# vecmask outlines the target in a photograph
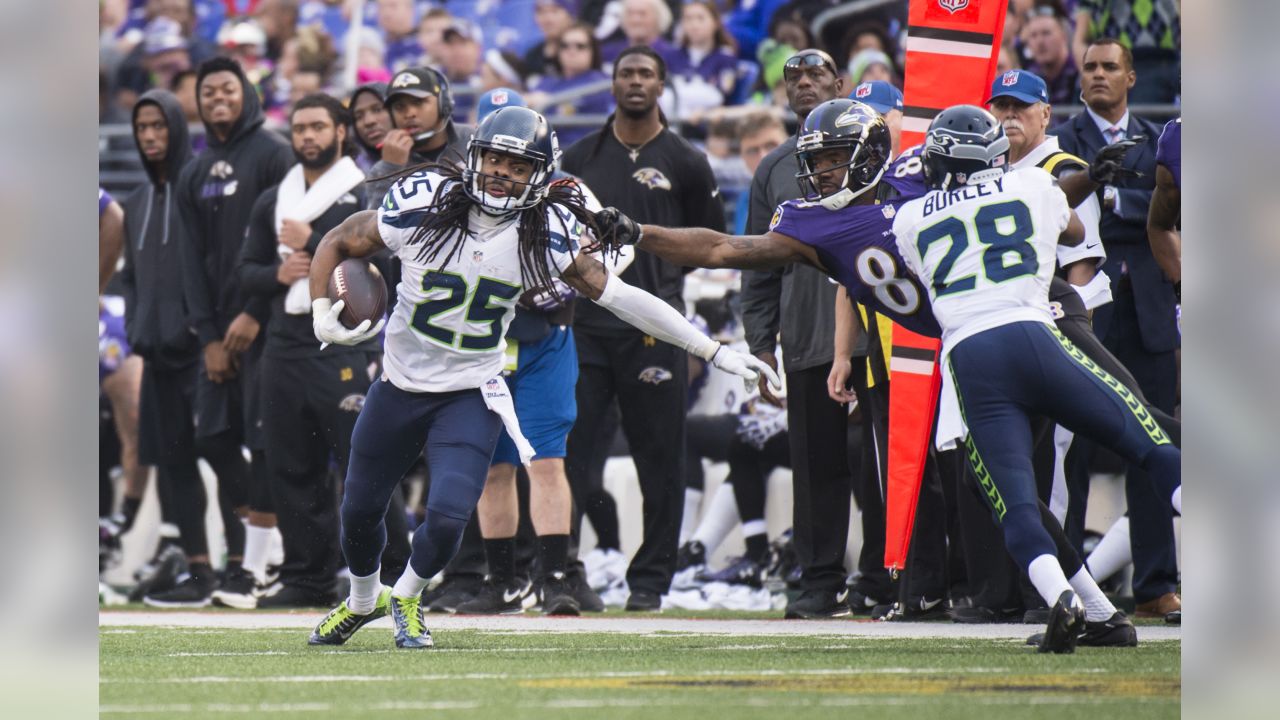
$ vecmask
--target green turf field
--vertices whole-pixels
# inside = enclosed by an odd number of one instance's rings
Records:
[[[440,630],[434,651],[395,651],[388,628],[377,624],[361,631],[345,648],[308,648],[305,631],[286,629],[205,629],[114,626],[100,628],[100,706],[102,717],[336,717],[346,719],[396,716],[486,718],[618,718],[723,720],[858,717],[958,720],[969,718],[1178,718],[1180,697],[1180,641],[1148,642],[1133,650],[1079,649],[1074,656],[1041,655],[1013,640],[923,639],[788,635],[718,636],[681,632],[648,634],[519,632],[495,630]]]

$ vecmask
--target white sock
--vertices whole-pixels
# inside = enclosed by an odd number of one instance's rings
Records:
[[[411,565],[406,565],[404,572],[394,585],[392,592],[393,595],[399,597],[412,597],[421,593],[429,584],[430,578],[422,578],[415,573]]]
[[[763,519],[756,520],[749,521],[742,523],[742,533],[744,538],[767,533],[767,522]]]
[[[1100,589],[1086,568],[1082,567],[1070,580],[1070,585],[1083,602],[1085,607],[1087,620],[1093,622],[1105,621],[1111,617],[1117,610]]]
[[[684,507],[679,537],[679,545],[683,546],[689,540],[697,526],[698,516],[698,510],[704,494],[702,490],[686,488],[684,498]]]
[[[1035,558],[1029,565],[1027,570],[1029,578],[1049,607],[1053,607],[1062,593],[1072,589],[1056,557],[1050,554],[1045,554]]]
[[[1181,514],[1182,512],[1182,504],[1181,485],[1179,485],[1172,495],[1172,503],[1174,510]]]
[[[358,614],[367,614],[373,611],[376,605],[382,586],[380,579],[380,569],[367,576],[362,577],[350,574],[350,594],[347,601],[348,608]]]
[[[245,569],[253,574],[256,579],[260,580],[265,577],[273,528],[265,528],[252,525],[246,525],[245,553],[242,564]]]
[[[703,543],[709,556],[720,545],[732,529],[739,522],[737,507],[732,485],[724,482],[716,491],[692,539]]]
[[[284,560],[283,538],[278,526],[274,526],[270,528],[271,534],[271,543],[269,547],[268,557],[267,561],[268,565],[278,565],[283,564]]]
[[[1129,517],[1123,516],[1114,523],[1087,558],[1086,565],[1091,575],[1098,581],[1104,581],[1132,562],[1132,550],[1130,542],[1130,534]]]

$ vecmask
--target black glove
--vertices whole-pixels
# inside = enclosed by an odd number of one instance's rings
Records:
[[[1091,180],[1101,185],[1113,184],[1119,177],[1141,177],[1142,173],[1138,171],[1123,167],[1123,160],[1128,151],[1139,143],[1146,140],[1141,136],[1136,136],[1106,146],[1098,151],[1088,170],[1089,176]]]
[[[615,245],[634,245],[640,241],[643,234],[640,225],[616,208],[610,207],[594,214],[594,218],[602,234],[610,238]]]

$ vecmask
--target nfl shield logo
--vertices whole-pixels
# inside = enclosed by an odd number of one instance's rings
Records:
[[[492,103],[496,106],[503,106],[507,104],[509,100],[507,91],[499,90],[492,93]]]
[[[938,0],[939,6],[953,14],[965,8],[969,5],[969,0]]]
[[[1008,87],[1016,84],[1019,77],[1019,71],[1012,70],[1005,73],[1002,78],[1002,86]]]
[[[474,262],[479,263],[483,261],[483,251],[479,250],[475,250],[472,255]]]
[[[869,96],[871,92],[871,87],[870,83],[862,83],[855,89],[855,96],[858,98],[863,98]]]

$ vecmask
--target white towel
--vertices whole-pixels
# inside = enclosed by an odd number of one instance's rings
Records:
[[[279,233],[285,219],[309,223],[319,217],[344,195],[366,180],[364,174],[350,157],[343,157],[317,180],[310,188],[306,187],[303,168],[300,164],[294,165],[288,172],[279,187],[274,217],[275,230]],[[311,301],[308,278],[297,280],[290,288],[285,301],[285,309],[288,314],[309,314],[311,310]],[[277,250],[281,258],[287,257],[294,250],[281,243]]]

